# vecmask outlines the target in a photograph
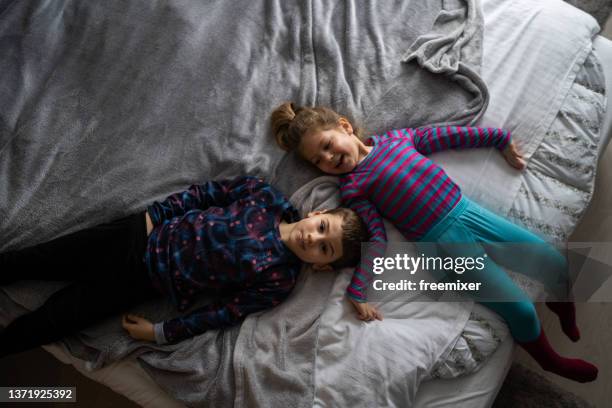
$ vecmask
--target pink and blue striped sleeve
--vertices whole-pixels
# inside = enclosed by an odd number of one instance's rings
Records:
[[[416,149],[423,154],[428,154],[452,148],[487,147],[494,147],[502,151],[511,141],[511,135],[510,131],[498,128],[465,127],[449,126],[444,127],[407,129],[402,129],[401,133],[412,137]]]
[[[387,238],[383,219],[374,205],[369,201],[365,199],[353,199],[348,202],[349,207],[358,213],[368,228],[369,236],[369,243],[365,252],[362,252],[361,260],[358,266],[356,267],[349,285],[347,289],[347,295],[351,298],[361,303],[367,302],[367,288],[372,280],[373,270],[373,262],[374,258],[384,256],[386,247]]]

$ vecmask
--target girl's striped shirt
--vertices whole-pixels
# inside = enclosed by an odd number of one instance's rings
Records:
[[[461,190],[449,177],[444,170],[424,155],[450,148],[475,147],[495,147],[501,151],[510,143],[511,133],[503,129],[447,126],[436,128],[408,128],[389,131],[382,135],[372,135],[364,143],[373,147],[369,154],[350,172],[339,178],[342,203],[358,212],[368,227],[371,243],[379,243],[383,245],[370,245],[370,249],[364,252],[362,261],[355,271],[346,293],[359,302],[366,302],[366,290],[371,280],[373,258],[384,255],[384,244],[387,240],[382,217],[389,219],[407,240],[416,241],[422,237],[455,206],[461,197]]]

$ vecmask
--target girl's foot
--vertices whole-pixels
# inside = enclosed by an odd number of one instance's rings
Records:
[[[546,302],[547,307],[557,315],[560,321],[563,333],[564,332],[574,343],[580,339],[580,332],[576,324],[575,306],[573,302]]]
[[[556,353],[550,345],[543,330],[541,330],[539,337],[531,342],[516,342],[522,347],[534,358],[543,369],[569,379],[582,383],[594,381],[597,377],[598,373],[597,367],[581,359],[572,359],[563,357]]]

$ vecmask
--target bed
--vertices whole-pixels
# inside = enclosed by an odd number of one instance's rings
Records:
[[[441,407],[445,406],[484,407],[492,406],[496,396],[511,365],[514,346],[512,339],[507,336],[487,363],[477,372],[471,375],[450,380],[427,381],[421,386],[415,407]],[[612,42],[598,35],[593,42],[593,52],[601,63],[605,73],[612,72]],[[608,109],[601,127],[601,140],[598,149],[605,149],[612,135],[612,115]],[[528,200],[523,201],[515,206],[513,213],[518,215],[521,210],[525,213],[532,211],[529,207]],[[531,229],[538,230],[533,220],[545,220],[547,217],[535,216],[530,220],[523,219],[523,224],[528,224]],[[541,234],[555,235],[550,230],[546,230],[546,222],[538,229]],[[611,75],[605,75],[606,89],[611,89],[612,79]],[[607,91],[606,96],[608,107],[612,106],[612,95]],[[572,229],[566,229],[565,232],[557,232],[567,237]],[[542,288],[532,288],[534,292]],[[552,128],[561,125],[557,122]],[[483,2],[486,8],[487,2]]]
[[[605,73],[612,71],[612,42],[595,36],[592,55],[590,38],[595,35],[596,25],[591,18],[559,2],[551,1],[515,3],[522,13],[511,14],[502,1],[486,0],[482,2],[484,24],[482,76],[490,90],[489,106],[479,119],[480,124],[509,127],[519,134],[536,135],[536,140],[520,140],[538,174],[526,173],[519,177],[511,177],[500,158],[489,152],[469,152],[469,161],[463,152],[447,152],[436,157],[459,183],[465,193],[493,210],[505,214],[552,239],[566,238],[580,219],[591,197],[597,159],[603,152],[611,135],[612,112],[605,109],[609,94],[604,97],[604,88],[609,90],[611,77],[604,86],[595,73],[599,60]],[[473,368],[474,372],[455,379],[430,379],[419,384],[418,392],[405,401],[419,407],[455,405],[479,407],[491,405],[510,365],[513,343],[498,323],[498,341],[486,361]],[[64,362],[72,364],[83,373],[144,406],[183,406],[169,396],[143,368],[141,361],[133,357],[109,364],[102,369],[91,371],[85,362],[68,353],[65,345],[51,345],[45,347]],[[572,37],[575,53],[561,70],[554,71],[557,77],[543,78],[539,83],[529,74],[545,67],[543,58],[538,56],[541,49],[522,48],[515,43],[499,46],[500,39],[509,38],[516,42],[544,34],[532,25],[525,23],[517,36],[513,39],[513,23],[524,21],[525,16],[540,15],[539,23],[563,20],[564,24],[577,23]],[[479,328],[475,323],[480,320],[499,323],[499,318],[476,304],[461,334],[443,350],[442,362],[448,362],[453,351],[458,352],[461,348],[460,339]],[[552,160],[557,137],[564,137],[569,129],[572,134],[580,136],[578,140],[560,140],[570,146],[585,145],[590,154],[581,156],[578,161]],[[325,383],[325,376],[315,374],[316,385],[313,397],[316,405],[334,405],[336,397],[327,392],[334,384]],[[66,111],[85,121],[87,100],[78,100],[86,97],[77,95],[57,103],[64,103]],[[552,99],[531,104],[524,102],[537,100],[540,87],[550,86],[551,82],[560,89],[550,95]],[[171,182],[169,188],[185,184],[184,180],[199,172],[182,162],[181,176]],[[563,198],[555,203],[546,200],[553,185],[555,194],[561,192]],[[63,151],[61,138],[51,153],[58,156],[70,153]],[[95,133],[95,123],[89,134],[67,133],[64,138],[86,137]],[[52,218],[57,223],[65,214],[59,208],[53,207],[56,212]],[[265,158],[255,157],[249,164],[257,168]],[[225,168],[228,175],[237,168],[235,163],[229,162]],[[50,173],[59,179],[63,169],[51,168]],[[386,402],[390,405],[397,404],[401,395],[395,395]],[[155,110],[158,106],[155,101],[143,100],[144,104]],[[153,151],[154,157],[163,161],[164,151]],[[72,191],[77,199],[84,200],[85,193]],[[19,216],[26,219],[30,208],[26,206]],[[88,207],[93,211],[105,202],[97,202]],[[176,113],[195,116],[199,107],[193,107],[197,111]],[[12,230],[8,230],[7,237],[19,237]],[[23,188],[28,191],[36,190],[34,185]],[[160,87],[172,87],[173,83],[163,83]],[[82,177],[90,177],[97,172],[91,171]],[[231,142],[223,148],[237,148]],[[131,174],[118,174],[119,180]],[[142,134],[152,131],[143,126]],[[154,130],[166,132],[163,126]],[[528,126],[541,126],[533,130]],[[514,192],[509,198],[507,191]],[[206,129],[217,132],[221,129]],[[73,218],[75,226],[79,220]],[[552,172],[554,177],[546,177]]]

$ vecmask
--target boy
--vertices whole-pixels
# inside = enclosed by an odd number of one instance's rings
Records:
[[[367,230],[356,213],[346,209],[313,212],[301,221],[296,210],[281,193],[256,177],[239,177],[234,179],[195,185],[160,202],[155,202],[144,212],[56,239],[30,248],[0,254],[0,285],[23,279],[58,280],[77,281],[53,294],[40,308],[16,319],[0,334],[0,357],[58,340],[73,331],[84,328],[101,319],[161,294],[168,296],[181,312],[189,307],[199,292],[209,289],[225,293],[221,300],[200,308],[185,316],[154,324],[132,315],[123,317],[123,325],[134,338],[165,343],[174,343],[211,329],[226,327],[238,323],[248,314],[275,306],[288,296],[296,282],[301,262],[312,263],[315,270],[327,270],[356,264],[359,260],[361,242],[367,240]]]

